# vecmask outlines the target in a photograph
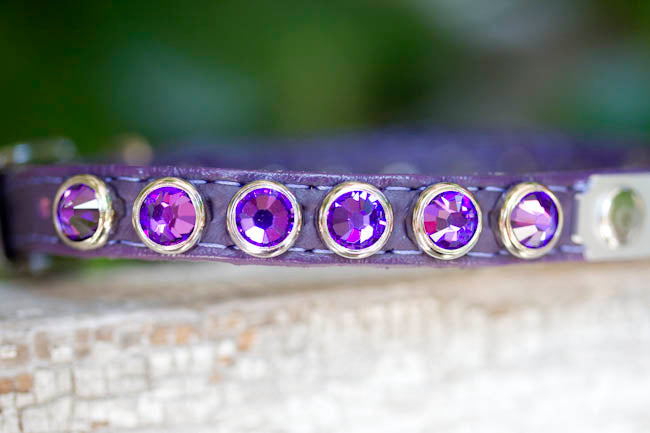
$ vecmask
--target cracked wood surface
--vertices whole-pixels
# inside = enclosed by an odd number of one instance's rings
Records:
[[[33,281],[4,281],[0,287],[0,432],[41,433],[86,432],[376,432],[499,432],[598,431],[647,432],[650,424],[650,262],[615,264],[556,264],[468,270],[380,270],[368,268],[286,269],[205,264],[141,265]]]

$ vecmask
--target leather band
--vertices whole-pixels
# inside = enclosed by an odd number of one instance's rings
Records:
[[[531,136],[422,133],[418,134],[395,133],[360,137],[353,136],[322,141],[302,142],[300,149],[287,144],[282,151],[253,149],[228,153],[218,162],[212,145],[212,161],[206,157],[205,148],[191,149],[181,146],[186,151],[158,160],[162,162],[181,161],[175,165],[157,165],[142,167],[118,165],[62,165],[13,167],[3,174],[3,222],[6,245],[17,254],[35,252],[82,257],[130,258],[156,260],[208,260],[271,265],[312,265],[353,264],[429,266],[451,266],[500,265],[522,261],[507,253],[497,242],[490,220],[503,193],[514,184],[526,181],[540,182],[551,189],[561,202],[565,217],[565,227],[554,250],[539,260],[583,260],[582,247],[571,240],[576,219],[575,196],[588,188],[587,180],[591,174],[627,170],[638,171],[650,166],[650,159],[643,147],[628,143],[624,149],[605,146],[559,136]],[[393,206],[395,223],[392,235],[382,252],[362,260],[345,259],[332,253],[319,237],[316,222],[319,207],[331,187],[348,180],[367,182],[381,189]],[[304,224],[298,240],[288,252],[273,258],[254,258],[234,247],[226,228],[226,211],[229,201],[242,185],[258,179],[272,180],[283,184],[293,191],[302,207]],[[188,252],[175,256],[163,256],[144,246],[131,225],[131,206],[144,186],[152,180],[168,176],[179,177],[193,183],[206,201],[208,220],[200,243]],[[440,182],[453,182],[468,188],[474,195],[484,212],[484,229],[475,248],[465,256],[451,261],[436,260],[422,253],[408,234],[409,215],[416,199],[424,187]],[[79,174],[94,174],[105,181],[116,199],[116,218],[114,230],[107,245],[96,250],[80,251],[68,247],[58,239],[52,222],[51,204],[58,186],[67,178]],[[320,172],[324,170],[358,172],[379,171],[386,167],[390,170],[419,171],[419,174],[341,174]],[[459,172],[507,170],[508,174],[463,175]],[[207,168],[188,165],[198,159],[205,165],[226,165],[239,168]],[[252,170],[253,166],[279,168],[283,170]],[[555,165],[565,171],[542,171]]]

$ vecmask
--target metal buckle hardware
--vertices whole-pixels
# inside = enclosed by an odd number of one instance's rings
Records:
[[[642,259],[650,257],[650,173],[620,174],[593,175],[589,177],[587,190],[577,196],[577,209],[578,213],[577,224],[573,240],[583,245],[585,260],[592,261]]]

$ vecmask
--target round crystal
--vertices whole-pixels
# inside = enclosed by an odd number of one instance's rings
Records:
[[[545,247],[555,235],[558,227],[559,215],[557,207],[552,198],[546,193],[542,191],[536,192],[532,192],[523,197],[513,210],[510,216],[511,227],[515,237],[520,243],[526,247],[535,249]]]
[[[64,191],[59,200],[57,210],[57,220],[62,233],[72,241],[81,241],[90,238],[98,229],[100,214],[99,204],[97,198],[95,190],[83,183],[79,183],[71,186]]]
[[[348,249],[357,250],[368,248],[380,240],[387,227],[386,212],[380,201],[379,197],[367,191],[360,190],[347,192],[336,198],[328,210],[327,219],[327,227],[330,235],[335,242]]]
[[[424,209],[422,222],[427,235],[435,245],[443,249],[452,250],[461,248],[469,243],[475,234],[479,223],[477,210],[468,196],[457,191],[446,191],[435,196]]]
[[[188,239],[195,228],[197,216],[194,206],[187,192],[179,188],[167,186],[158,188],[150,192],[144,200],[140,209],[140,225],[145,235],[155,243],[165,246],[178,244]]]
[[[235,211],[235,218],[237,229],[244,239],[254,245],[261,247],[270,247],[278,245],[286,239],[293,229],[295,218],[293,206],[290,201],[282,192],[269,188],[258,188],[248,193],[237,203]]]

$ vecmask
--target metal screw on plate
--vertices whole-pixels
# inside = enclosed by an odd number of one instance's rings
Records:
[[[639,194],[634,190],[629,188],[619,188],[612,192],[603,202],[600,220],[600,235],[607,243],[612,250],[631,242],[643,227],[646,215],[645,206],[643,201]]]

